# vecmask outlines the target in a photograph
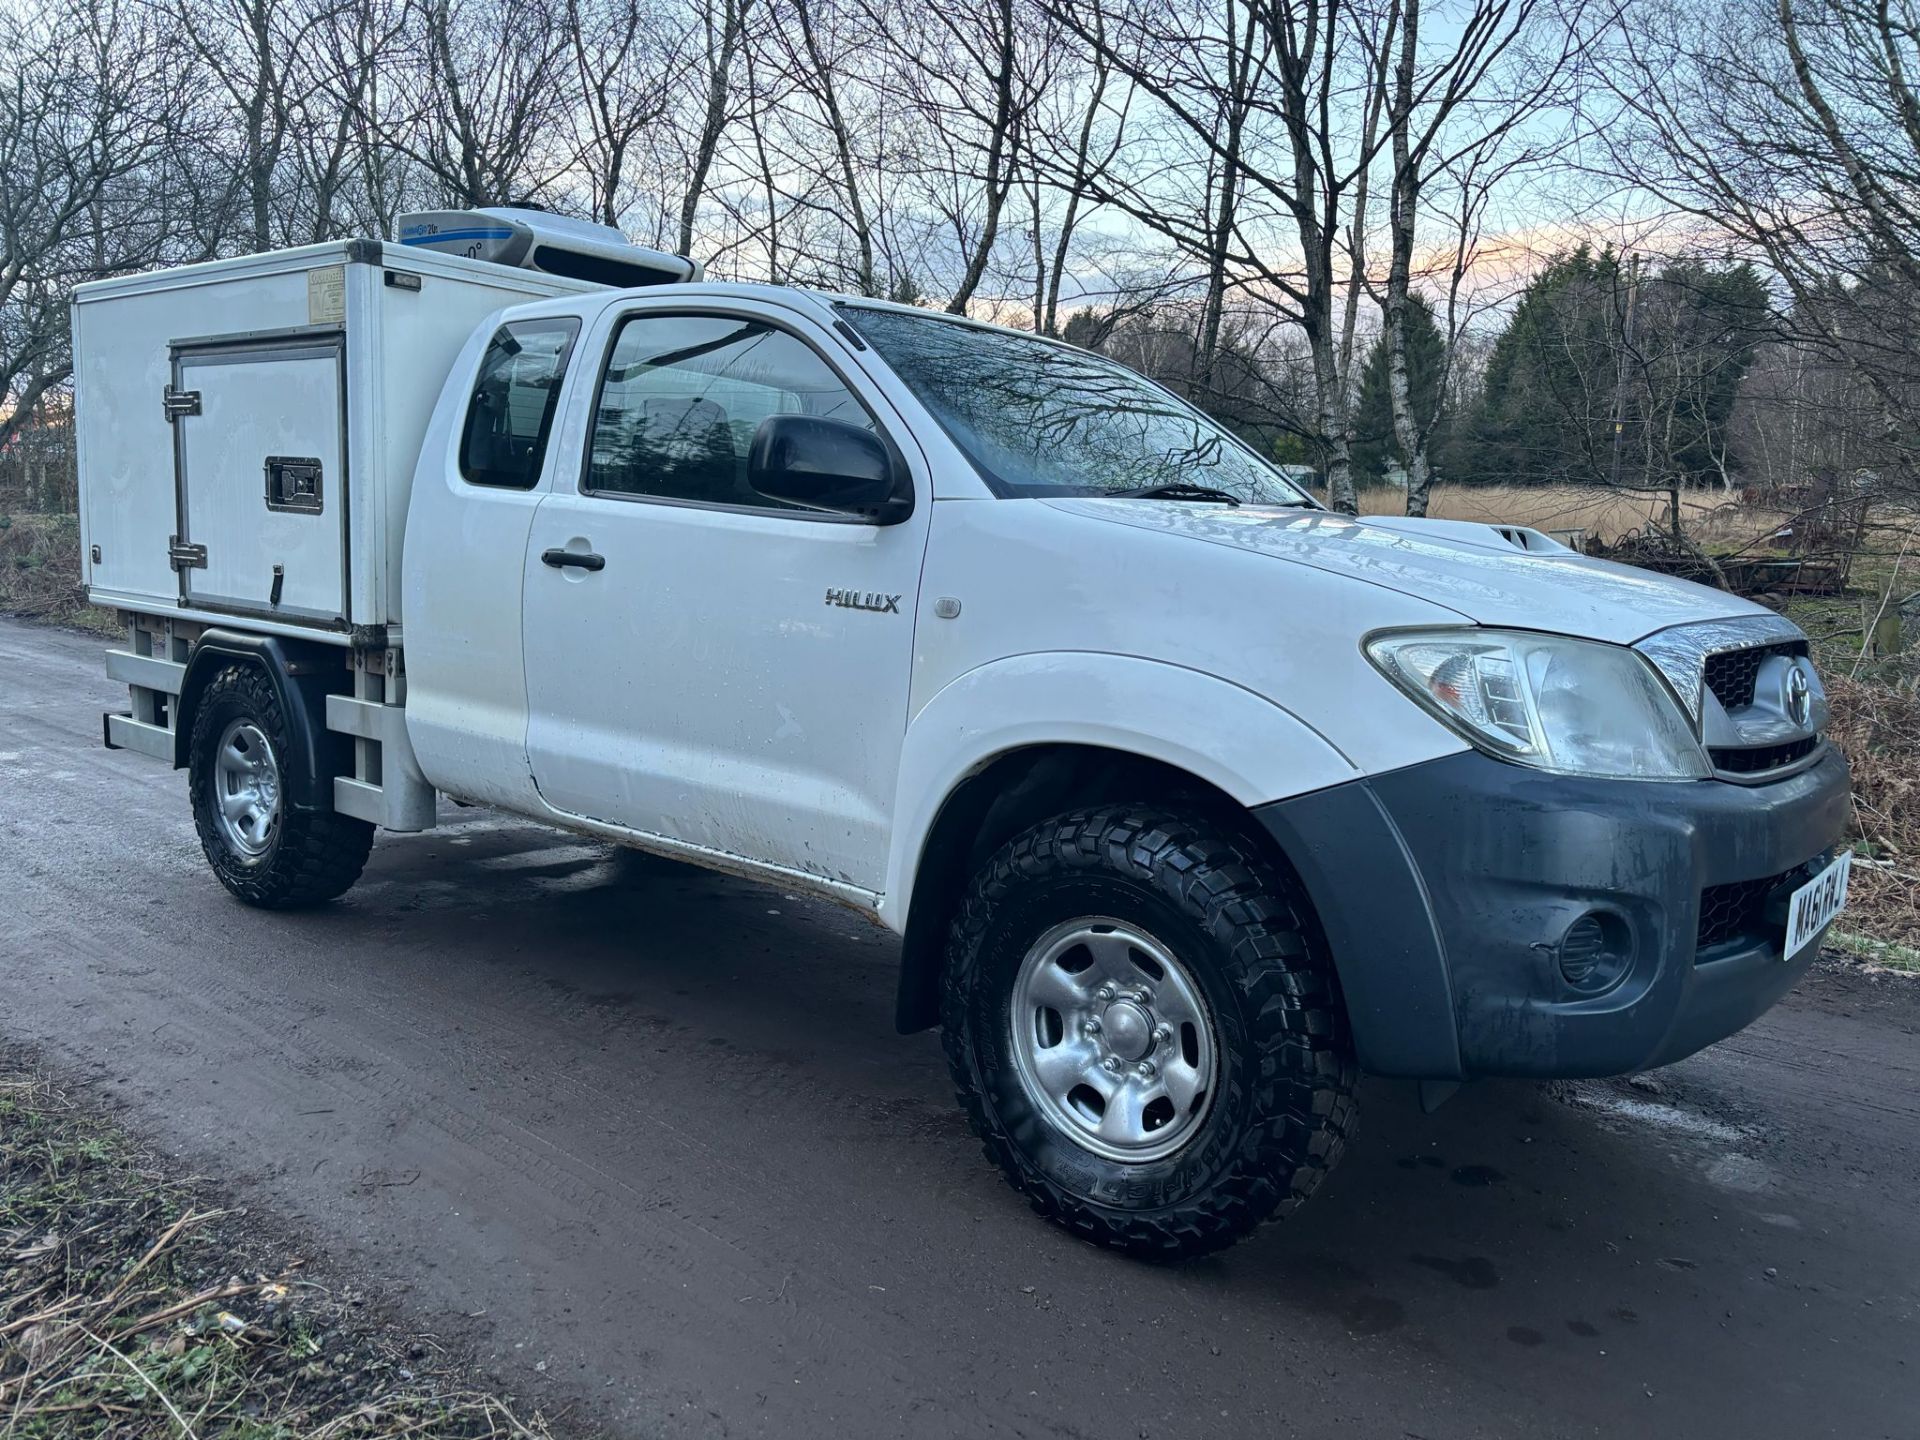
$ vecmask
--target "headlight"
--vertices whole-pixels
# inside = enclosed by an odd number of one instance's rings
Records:
[[[1675,780],[1707,778],[1712,770],[1680,705],[1652,666],[1638,652],[1611,644],[1543,634],[1462,628],[1436,631],[1386,633],[1366,642],[1370,660],[1404,691],[1479,748],[1498,757],[1551,771],[1597,777]]]

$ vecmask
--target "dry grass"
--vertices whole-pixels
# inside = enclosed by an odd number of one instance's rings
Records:
[[[1857,858],[1845,925],[1873,939],[1912,951],[1920,950],[1920,686],[1912,679],[1851,679],[1842,673],[1828,677],[1828,690],[1834,709],[1831,733],[1846,755],[1852,771]]]
[[[66,515],[14,514],[0,512],[0,612],[115,633],[117,629],[112,612],[87,604],[80,583],[80,542],[77,516]]]
[[[1878,683],[1837,674],[1829,677],[1828,690],[1833,707],[1833,735],[1846,753],[1853,772],[1855,809],[1862,840],[1879,856],[1920,862],[1920,692],[1909,685]]]
[[[199,1184],[168,1175],[166,1165],[51,1084],[21,1057],[0,1056],[0,1440],[338,1440],[404,1436],[427,1440],[551,1440],[544,1423],[519,1419],[505,1401],[474,1386],[433,1340],[398,1329],[362,1296],[337,1293],[307,1277],[302,1262],[243,1213],[221,1208]]]
[[[1652,527],[1664,529],[1669,522],[1668,500],[1664,494],[1640,493],[1600,487],[1554,486],[1437,486],[1431,491],[1429,514],[1435,518],[1526,526],[1549,533],[1579,531],[1612,544],[1627,532]],[[1682,494],[1682,511],[1687,530],[1699,543],[1745,545],[1777,529],[1788,517],[1787,512],[1742,506],[1736,497],[1718,490]],[[1359,491],[1360,510],[1365,514],[1403,514],[1405,495],[1386,487]]]

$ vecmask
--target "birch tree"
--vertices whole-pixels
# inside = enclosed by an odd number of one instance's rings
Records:
[[[1540,128],[1578,46],[1578,27],[1563,24],[1554,31],[1559,42],[1525,51],[1522,66],[1511,65],[1536,18],[1537,0],[1473,0],[1468,9],[1442,11],[1437,41],[1429,35],[1424,0],[1390,0],[1379,69],[1392,71],[1386,114],[1391,164],[1388,213],[1389,261],[1382,305],[1394,436],[1407,474],[1407,514],[1425,516],[1433,475],[1427,444],[1441,413],[1420,416],[1413,403],[1408,364],[1408,319],[1419,237],[1429,232],[1436,276],[1445,287],[1446,351],[1449,360],[1460,333],[1460,285],[1488,196],[1497,182],[1536,162],[1551,143],[1537,138],[1514,140],[1524,122]],[[1452,214],[1431,212],[1427,192],[1437,178],[1452,181]],[[1443,369],[1438,393],[1448,391]]]

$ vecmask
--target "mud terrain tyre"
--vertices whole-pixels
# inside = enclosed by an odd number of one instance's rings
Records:
[[[374,826],[349,816],[293,810],[286,805],[284,782],[290,749],[287,726],[275,687],[257,666],[242,664],[222,669],[207,686],[195,714],[189,748],[189,791],[196,826],[207,861],[223,885],[241,901],[264,908],[287,909],[319,904],[342,895],[359,877],[371,849]]]
[[[988,1155],[1038,1212],[1094,1242],[1146,1258],[1179,1259],[1220,1249],[1305,1202],[1336,1163],[1355,1124],[1357,1071],[1337,982],[1314,916],[1297,884],[1227,828],[1148,806],[1119,806],[1062,815],[1018,835],[977,874],[955,923],[943,978],[942,1017],[946,1055],[959,1098]]]

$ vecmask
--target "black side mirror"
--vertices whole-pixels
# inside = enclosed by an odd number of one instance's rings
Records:
[[[904,463],[886,440],[866,428],[839,421],[801,415],[774,415],[761,421],[748,454],[748,482],[757,493],[778,501],[857,516],[879,525],[897,524],[911,516],[914,506],[913,483]]]

